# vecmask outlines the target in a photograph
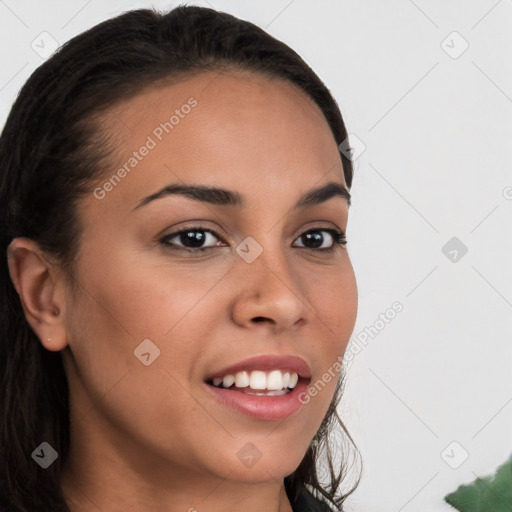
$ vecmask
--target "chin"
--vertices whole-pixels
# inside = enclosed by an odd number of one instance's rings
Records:
[[[277,436],[273,439],[257,436],[251,442],[250,438],[244,442],[233,442],[233,446],[222,449],[222,455],[215,458],[215,473],[225,476],[229,475],[229,480],[250,484],[256,484],[275,480],[280,481],[295,471],[300,464],[305,455],[309,445],[305,442],[288,438],[286,443]],[[234,453],[233,457],[225,457],[228,452]]]
[[[264,465],[261,461],[250,468],[240,468],[238,467],[229,473],[229,480],[247,484],[261,484],[271,481],[280,482],[287,476],[294,472],[300,463],[301,458],[296,464],[283,464],[282,460],[274,463],[269,461]]]

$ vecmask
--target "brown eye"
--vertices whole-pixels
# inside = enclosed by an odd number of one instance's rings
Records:
[[[305,248],[315,250],[322,252],[327,252],[334,251],[335,248],[340,245],[346,245],[347,241],[344,233],[330,228],[328,229],[318,229],[310,230],[304,233],[298,238],[303,244]],[[329,237],[327,237],[321,233],[328,233]],[[332,238],[332,243],[329,243],[329,238]],[[325,242],[327,242],[327,246],[325,246]]]
[[[172,250],[184,251],[192,253],[204,252],[217,247],[224,246],[221,238],[213,231],[209,229],[198,227],[192,227],[183,229],[177,232],[164,236],[159,242]],[[342,246],[347,244],[346,238],[343,232],[331,228],[321,229],[317,229],[309,230],[301,234],[297,240],[300,240],[302,244],[301,248],[307,249],[320,252],[333,252],[338,246]],[[215,243],[215,239],[221,242]]]
[[[184,250],[191,252],[205,251],[219,245],[218,243],[204,247],[204,243],[212,242],[215,238],[220,239],[212,230],[200,228],[201,227],[185,228],[178,232],[167,235],[160,240],[161,243],[168,246],[173,249]],[[177,242],[169,242],[174,239],[177,239]]]

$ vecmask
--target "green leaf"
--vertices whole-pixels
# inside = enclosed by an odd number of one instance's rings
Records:
[[[489,476],[481,478],[477,478],[472,484],[466,485],[460,485],[456,491],[445,496],[444,499],[447,503],[461,512],[512,512],[512,454],[503,465],[499,466],[494,476]]]

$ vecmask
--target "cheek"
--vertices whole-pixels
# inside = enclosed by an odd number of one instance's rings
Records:
[[[321,332],[317,337],[323,348],[322,352],[332,364],[337,355],[344,352],[354,328],[358,309],[358,293],[356,279],[348,255],[346,260],[332,272],[319,272],[307,282],[308,290],[308,297],[314,309],[315,317],[312,321],[316,323]]]
[[[339,377],[344,354],[355,325],[358,308],[358,296],[357,285],[352,266],[347,258],[345,264],[335,275],[326,273],[322,278],[321,274],[316,276],[315,285],[309,288],[316,291],[310,293],[311,301],[315,308],[315,320],[318,331],[316,337],[317,346],[322,348],[317,352],[320,371],[313,376],[305,399],[309,400],[308,406],[311,413],[310,417],[319,423],[311,426],[318,427],[331,402]]]
[[[144,340],[149,339],[155,346],[155,353],[161,351],[154,364],[188,379],[187,371],[192,368],[200,346],[207,337],[208,325],[212,325],[220,311],[207,294],[225,273],[212,268],[205,272],[198,271],[198,265],[173,265],[168,263],[148,265],[149,255],[126,254],[120,251],[101,254],[91,248],[87,253],[83,253],[82,260],[88,263],[80,268],[79,279],[81,284],[79,301],[69,307],[69,334],[71,348],[81,372],[89,377],[94,384],[98,395],[106,393],[129,370],[144,367],[134,352]]]
[[[86,269],[81,277],[81,282],[85,283],[88,293],[83,297],[87,303],[86,312],[97,326],[97,330],[107,333],[111,331],[121,333],[123,338],[130,337],[132,342],[153,337],[160,339],[168,335],[178,323],[187,317],[210,289],[218,278],[213,271],[203,272],[197,267],[167,263],[164,258],[158,259],[152,254],[126,254],[105,254],[101,266]]]
[[[200,300],[211,286],[204,278],[178,271],[169,266],[146,268],[110,256],[105,258],[99,272],[81,275],[82,289],[78,302],[69,306],[69,335],[74,364],[79,372],[69,381],[78,418],[93,422],[97,419],[96,411],[121,431],[141,440],[144,446],[156,449],[166,446],[169,451],[184,458],[189,455],[186,447],[194,443],[190,440],[186,443],[178,441],[189,437],[190,424],[194,423],[206,430],[211,420],[197,404],[192,394],[184,391],[198,355],[198,340],[203,340],[209,302]],[[150,339],[160,353],[148,367],[133,353],[144,339]],[[201,314],[205,314],[203,323],[196,321]],[[168,432],[172,430],[176,435],[171,438]],[[150,359],[154,350],[150,344]]]

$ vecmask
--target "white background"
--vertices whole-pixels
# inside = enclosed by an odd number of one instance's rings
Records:
[[[255,1],[211,0],[189,3],[217,8],[254,22],[295,49],[323,79],[339,103],[351,136],[351,145],[365,148],[356,161],[348,235],[350,252],[359,286],[359,315],[351,343],[397,300],[404,309],[362,347],[350,366],[345,397],[339,411],[362,454],[364,471],[359,489],[345,502],[347,512],[439,512],[452,510],[442,499],[460,485],[493,472],[512,453],[512,67],[512,0],[459,1],[389,0],[316,1],[294,0]],[[86,29],[125,10],[152,5],[160,9],[172,8],[179,2],[73,0],[59,1],[0,1],[0,122],[2,126],[15,96],[31,72],[44,61],[31,46],[45,30],[60,44]],[[441,248],[454,236],[469,249],[463,257],[459,248],[447,258]],[[449,466],[459,465],[465,450],[469,457],[456,469]]]

